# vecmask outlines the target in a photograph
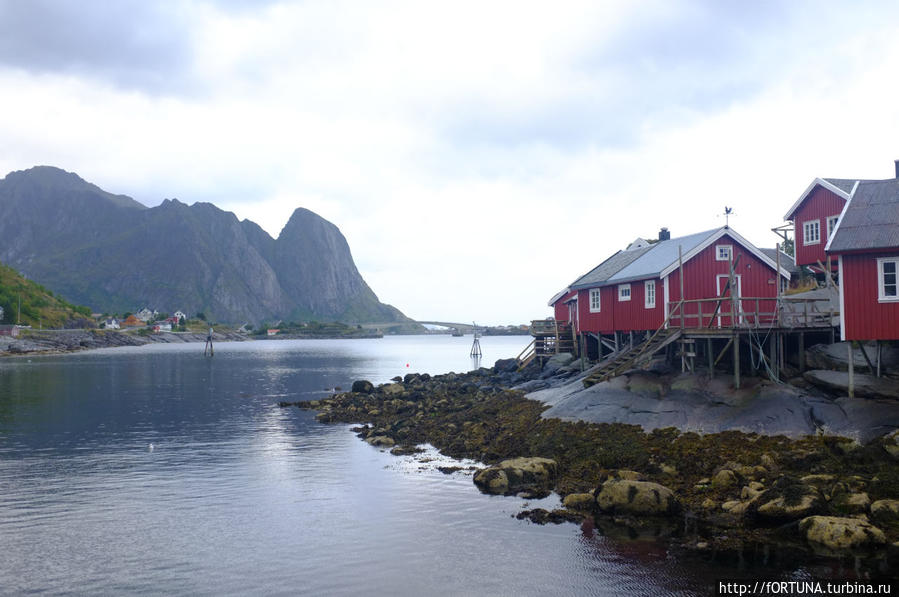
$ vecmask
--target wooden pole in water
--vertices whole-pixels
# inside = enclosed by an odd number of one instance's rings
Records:
[[[740,389],[740,354],[739,347],[740,343],[739,332],[734,331],[733,353],[734,371],[734,379],[735,389]]]
[[[848,358],[848,376],[849,380],[848,389],[848,395],[850,398],[854,398],[854,371],[853,352],[852,341],[847,342]]]
[[[214,350],[212,338],[213,338],[213,329],[214,328],[210,327],[208,333],[205,347],[204,348],[204,356],[207,356],[207,351],[209,352],[208,356],[214,356]]]

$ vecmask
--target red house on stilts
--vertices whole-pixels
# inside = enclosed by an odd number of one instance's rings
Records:
[[[792,223],[794,227],[794,262],[796,266],[806,266],[817,274],[823,274],[826,268],[827,258],[825,248],[834,231],[840,215],[858,181],[854,179],[816,178],[812,182],[784,216],[784,220]],[[832,259],[831,270],[836,271],[837,263]]]
[[[664,228],[659,240],[653,243],[639,242],[611,256],[569,286],[568,292],[577,291],[575,316],[569,315],[582,351],[590,359],[602,358],[605,347],[616,352],[622,344],[644,339],[663,327],[692,328],[730,327],[737,324],[771,324],[776,318],[776,301],[778,294],[778,280],[788,281],[791,274],[782,266],[778,275],[776,263],[730,227],[725,227],[671,239]],[[566,296],[557,296],[556,305]]]
[[[829,255],[839,256],[840,321],[842,340],[867,341],[878,341],[878,348],[882,340],[899,340],[899,178],[880,181],[862,181],[854,189],[830,241],[826,248]]]

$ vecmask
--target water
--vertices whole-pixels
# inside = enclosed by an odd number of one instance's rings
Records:
[[[451,595],[566,594],[576,595],[707,594],[712,578],[728,576],[727,570],[675,561],[657,542],[619,540],[573,524],[538,526],[512,518],[526,503],[521,499],[480,495],[467,473],[445,475],[435,469],[440,460],[393,456],[359,441],[346,425],[317,424],[312,412],[277,407],[277,402],[319,398],[362,377],[378,384],[410,371],[437,373],[468,370],[471,339],[436,336],[367,340],[269,341],[217,344],[215,358],[202,358],[202,345],[156,345],[51,356],[0,360],[0,594],[330,595],[337,594]],[[486,336],[481,343],[488,361],[517,355],[530,338]],[[530,502],[530,507],[556,507],[558,498]]]

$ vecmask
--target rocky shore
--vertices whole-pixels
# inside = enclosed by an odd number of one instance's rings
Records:
[[[137,346],[155,343],[172,343],[205,342],[206,334],[186,332],[182,333],[170,332],[163,332],[145,335],[111,330],[80,329],[78,330],[58,330],[50,331],[24,330],[15,338],[5,336],[0,338],[0,356],[65,353],[83,350],[124,346]],[[248,340],[245,335],[232,332],[222,334],[217,332],[213,337],[214,342]]]
[[[353,429],[368,443],[402,454],[414,453],[419,444],[430,443],[449,457],[474,459],[487,465],[474,474],[474,483],[485,493],[540,497],[556,491],[563,499],[562,509],[522,511],[518,517],[540,522],[574,521],[606,533],[667,538],[677,547],[696,553],[742,553],[751,546],[776,547],[791,553],[862,556],[879,570],[896,570],[899,545],[899,431],[882,420],[873,429],[871,413],[885,407],[879,402],[848,409],[835,398],[788,388],[772,389],[758,379],[747,385],[756,389],[737,395],[716,386],[710,389],[671,374],[642,372],[591,388],[592,407],[581,404],[581,417],[563,420],[550,414],[558,406],[544,403],[524,391],[538,386],[574,397],[579,368],[549,362],[544,369],[519,372],[511,361],[498,361],[495,367],[465,374],[427,375],[410,374],[377,387],[366,381],[355,382],[351,391],[312,401],[280,404],[316,410],[318,421],[364,424]],[[774,433],[762,433],[776,411],[746,407],[755,398],[778,394],[796,395],[824,412],[829,401],[842,413],[843,429],[857,432],[853,438],[832,434],[820,426],[809,435],[806,428],[787,437],[777,425]],[[717,404],[719,431],[699,433],[687,422],[661,417],[631,425],[619,410],[617,420],[588,422],[591,411],[603,411],[605,400],[621,404],[621,391],[641,400],[644,406],[631,409],[634,416],[641,416],[640,407],[659,414],[677,385],[690,403]],[[722,416],[728,400],[732,400],[727,417]]]

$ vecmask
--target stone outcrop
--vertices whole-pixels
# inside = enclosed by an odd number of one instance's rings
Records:
[[[815,544],[834,551],[842,551],[886,544],[886,537],[882,531],[867,521],[855,518],[849,518],[826,516],[811,516],[802,520],[799,524],[800,531],[809,543]]]
[[[657,483],[642,481],[620,480],[614,479],[603,483],[596,496],[596,503],[602,512],[615,513],[653,515],[666,515],[678,512],[680,508],[679,502],[671,490]]]
[[[507,495],[523,492],[528,492],[538,495],[548,493],[552,488],[555,481],[557,466],[556,462],[550,459],[537,457],[527,458],[523,457],[503,461],[496,465],[478,471],[474,476],[474,483],[482,491],[486,493]]]
[[[899,398],[899,385],[893,380],[885,378],[878,378],[872,375],[861,374],[856,372],[854,376],[854,396],[859,397],[882,398]],[[839,395],[848,395],[849,377],[847,372],[820,370],[806,371],[803,376],[806,381],[818,387]]]

